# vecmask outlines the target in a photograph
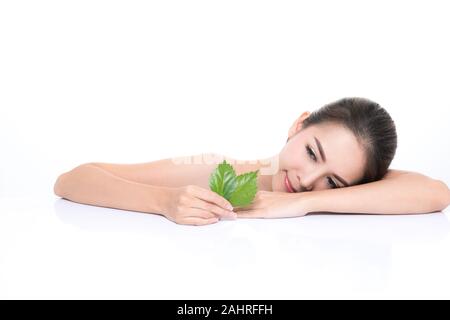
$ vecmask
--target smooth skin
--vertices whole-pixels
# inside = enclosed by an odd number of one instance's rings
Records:
[[[83,164],[59,176],[54,187],[55,194],[71,201],[105,207],[159,214],[178,224],[205,225],[217,222],[221,219],[252,218],[279,218],[303,216],[312,212],[381,214],[410,214],[443,211],[450,203],[450,191],[445,183],[415,172],[390,169],[382,180],[360,185],[352,185],[362,177],[366,155],[352,132],[337,124],[329,123],[312,126],[302,130],[302,123],[311,114],[305,111],[293,124],[288,132],[288,141],[279,153],[269,158],[248,161],[238,160],[215,154],[205,154],[133,164],[119,164],[95,162]],[[237,174],[258,170],[258,193],[250,206],[233,208],[228,201],[209,189],[209,178],[212,172],[224,159],[233,165]],[[290,194],[285,185],[286,174],[296,192]]]

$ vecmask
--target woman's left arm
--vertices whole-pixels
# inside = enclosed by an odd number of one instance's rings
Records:
[[[274,218],[302,216],[314,212],[347,213],[382,214],[415,214],[442,211],[450,204],[450,190],[444,182],[430,178],[420,173],[396,170],[389,170],[388,174],[380,181],[342,188],[298,193],[258,192],[257,198],[250,206],[243,208],[237,208],[238,217],[259,218]]]

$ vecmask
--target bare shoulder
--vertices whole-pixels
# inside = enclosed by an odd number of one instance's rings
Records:
[[[192,184],[200,186],[204,188],[209,188],[209,179],[211,174],[217,166],[225,160],[232,165],[235,170],[237,175],[250,171],[260,169],[261,163],[249,160],[240,160],[234,159],[222,154],[214,153],[201,153],[187,156],[180,156],[147,162],[141,163],[119,163],[93,162],[89,163],[110,173],[127,180],[145,184],[172,187],[178,187]]]
[[[395,178],[401,175],[413,173],[415,172],[410,171],[394,169],[389,169],[385,175],[382,179],[383,180],[388,179]]]
[[[224,156],[213,153],[204,153],[187,156],[180,156],[141,163],[119,163],[93,162],[89,163],[121,178],[140,183],[172,187],[177,187],[192,184],[204,187],[208,187],[209,176],[216,166],[223,161]]]
[[[385,176],[381,179],[389,179],[396,178],[400,176],[408,174],[409,175],[413,175],[416,177],[428,178],[429,179],[436,180],[421,173],[413,171],[400,170],[396,169],[389,169]]]

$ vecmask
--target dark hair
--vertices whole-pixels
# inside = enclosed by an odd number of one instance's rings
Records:
[[[382,179],[387,172],[389,166],[395,154],[397,146],[397,139],[396,128],[394,122],[386,110],[376,103],[368,99],[356,97],[344,98],[328,104],[311,113],[309,117],[303,121],[302,130],[311,125],[329,122],[336,123],[344,126],[353,132],[358,141],[365,151],[366,157],[365,171],[363,176],[355,185],[376,181]]]

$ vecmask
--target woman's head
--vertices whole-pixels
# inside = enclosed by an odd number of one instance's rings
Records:
[[[380,180],[386,173],[395,153],[397,145],[397,138],[395,125],[389,114],[375,102],[362,98],[344,98],[326,105],[311,113],[305,112],[297,119],[289,130],[287,143],[279,154],[279,171],[272,179],[272,190],[282,192],[290,191],[285,184],[286,175],[295,192],[313,191],[354,185]]]

